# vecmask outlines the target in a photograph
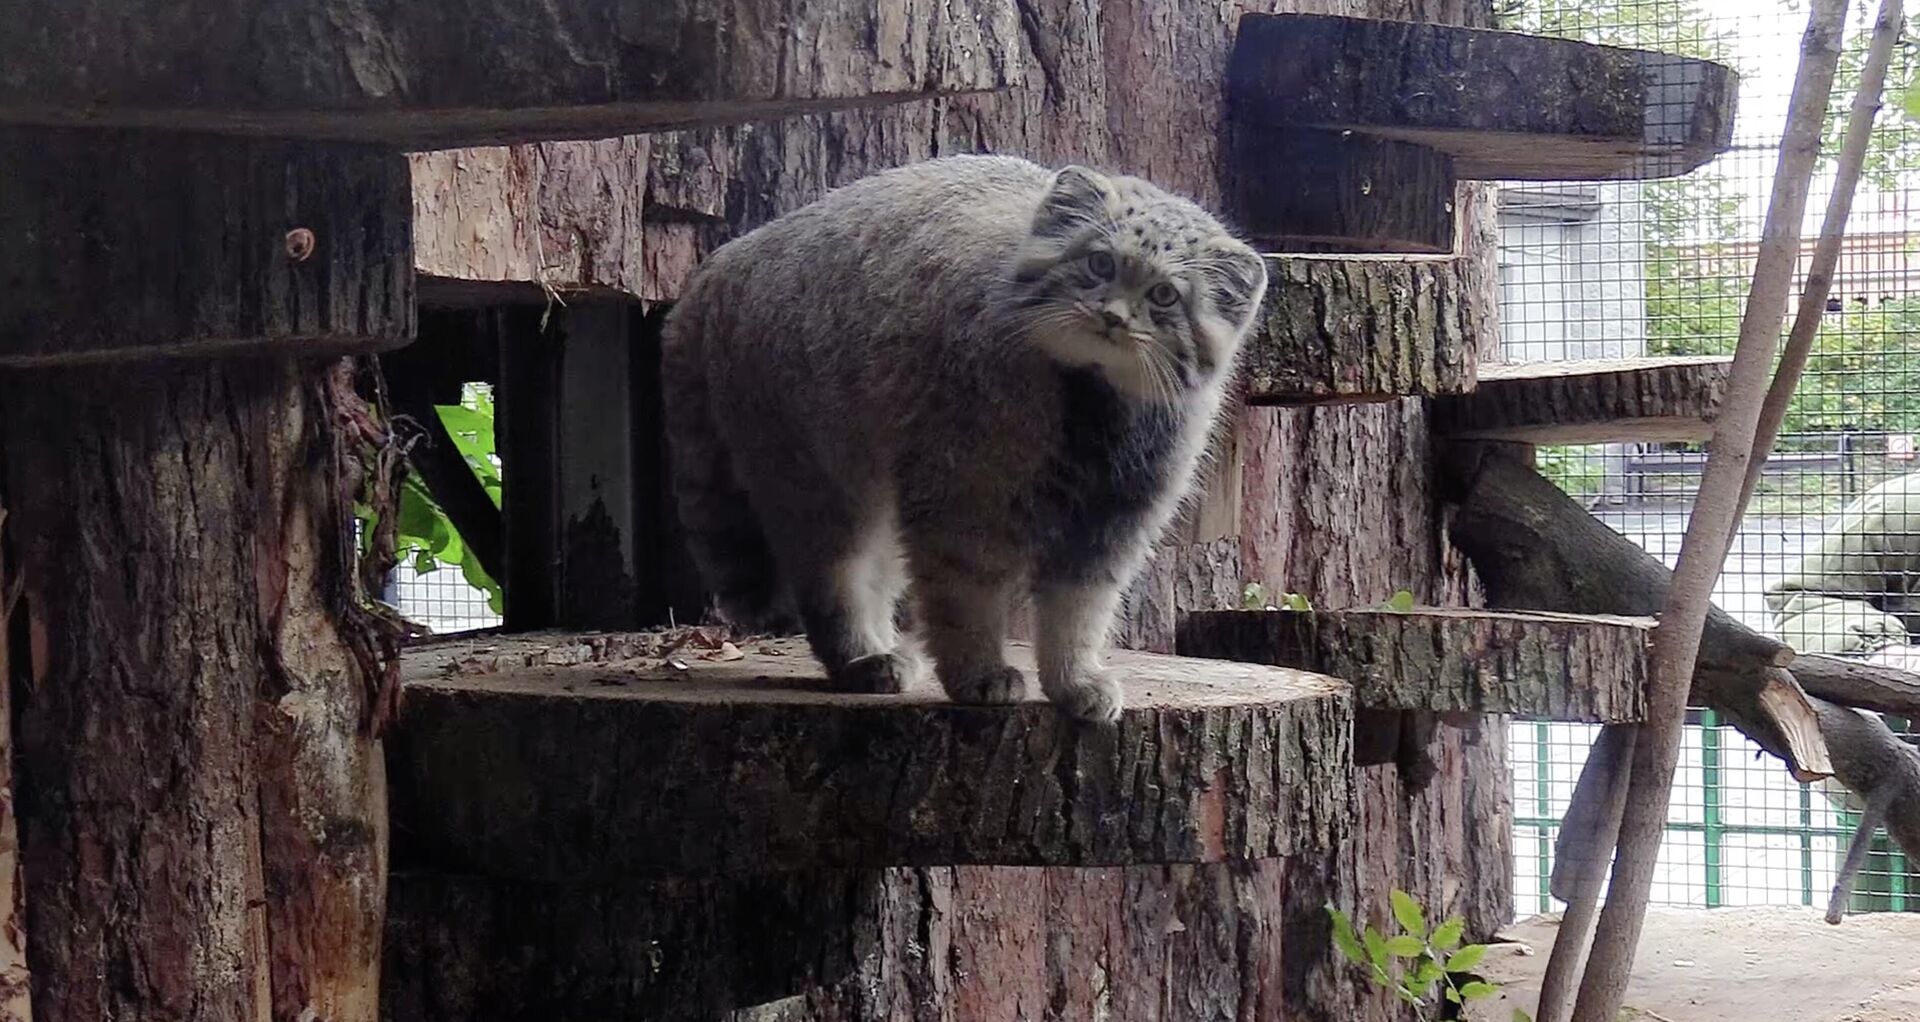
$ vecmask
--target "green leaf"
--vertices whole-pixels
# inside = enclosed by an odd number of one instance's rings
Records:
[[[1906,86],[1900,100],[1902,110],[1910,117],[1920,119],[1920,78],[1917,78]]]
[[[1410,591],[1402,589],[1396,592],[1389,600],[1387,605],[1388,609],[1398,612],[1409,612],[1415,607],[1414,595]]]
[[[1427,934],[1427,927],[1423,912],[1419,904],[1407,893],[1396,888],[1390,892],[1390,901],[1393,914],[1404,931],[1423,941]]]
[[[1423,958],[1414,974],[1413,981],[1414,985],[1424,988],[1430,986],[1444,977],[1445,973],[1441,964],[1431,958]]]
[[[1494,985],[1483,981],[1472,981],[1461,987],[1460,994],[1464,1001],[1469,1001],[1486,998],[1496,994],[1499,988]]]
[[[1448,919],[1435,929],[1430,939],[1433,946],[1439,951],[1451,951],[1458,947],[1463,935],[1464,921],[1460,916]]]
[[[1413,958],[1422,954],[1425,949],[1425,944],[1420,938],[1405,934],[1386,939],[1385,945],[1389,953],[1396,957],[1403,958]]]
[[[426,574],[436,571],[440,566],[430,552],[423,549],[416,553],[413,563],[413,568],[416,574]]]
[[[488,605],[495,614],[502,614],[504,610],[504,593],[500,584],[488,574],[470,549],[464,549],[460,566],[464,577],[468,583],[476,588],[486,592]]]
[[[1241,606],[1243,610],[1260,610],[1265,608],[1268,602],[1266,588],[1258,582],[1247,582],[1243,589]]]
[[[1368,958],[1374,967],[1383,971],[1387,968],[1390,958],[1384,938],[1370,926],[1366,926],[1362,935]]]
[[[399,497],[396,524],[398,535],[402,544],[414,539],[420,542],[412,545],[431,545],[427,542],[433,534],[436,523],[443,518],[440,510],[426,493],[410,477],[408,485],[402,487]]]
[[[1533,1022],[1532,1016],[1520,1008],[1515,1008],[1512,1015],[1511,1022]]]
[[[1412,991],[1402,986],[1395,986],[1395,992],[1402,1000],[1411,1005],[1418,1006],[1424,1002]]]
[[[427,546],[437,557],[449,561],[456,561],[460,559],[457,549],[460,545],[457,532],[443,514],[432,519],[431,527],[425,537]]]
[[[1487,950],[1487,945],[1468,945],[1453,954],[1447,961],[1445,967],[1448,972],[1463,972],[1471,969],[1481,961]]]
[[[494,431],[494,420],[490,415],[486,415],[477,410],[457,405],[437,405],[436,409],[442,422],[450,433],[459,434],[464,432],[491,437]]]
[[[1325,908],[1332,919],[1334,944],[1341,954],[1356,964],[1366,965],[1368,961],[1368,956],[1356,937],[1348,917],[1329,903]]]
[[[1292,611],[1312,611],[1312,604],[1304,595],[1296,593],[1285,593],[1280,605],[1284,609]]]

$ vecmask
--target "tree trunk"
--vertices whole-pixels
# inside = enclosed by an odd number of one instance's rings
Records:
[[[142,374],[43,373],[5,381],[8,482],[24,573],[32,657],[18,711],[20,816],[36,1008],[40,1019],[161,1018],[236,1019],[295,1018],[308,1009],[332,1020],[374,1018],[377,936],[384,891],[383,763],[364,729],[363,676],[334,629],[342,517],[328,465],[332,423],[311,372],[283,359],[152,368]]]
[[[1334,956],[1324,906],[1329,898],[1380,923],[1391,887],[1409,889],[1436,913],[1465,915],[1475,936],[1487,936],[1510,915],[1504,728],[1494,721],[1476,736],[1451,728],[1418,743],[1436,768],[1431,784],[1412,793],[1392,764],[1358,771],[1356,832],[1329,852],[1241,864],[1050,871],[978,865],[884,870],[864,928],[882,939],[857,968],[740,1015],[741,1022],[877,1022],[882,1019],[998,1022],[1010,1018],[1123,1018],[1151,1022],[1220,1017],[1378,1022],[1406,1017],[1404,1005],[1361,980]],[[600,265],[565,270],[565,283],[622,288],[649,302],[672,300],[693,265],[715,244],[878,169],[946,153],[995,150],[1049,163],[1086,162],[1145,176],[1217,208],[1237,170],[1219,156],[1223,129],[1220,84],[1234,27],[1215,7],[1134,0],[1022,0],[1020,87],[1001,93],[722,129],[650,135],[645,149],[600,161],[615,195],[644,194],[643,243]],[[1142,617],[1128,639],[1167,648],[1178,611],[1235,604],[1246,580],[1307,594],[1320,606],[1376,605],[1404,587],[1431,603],[1462,605],[1471,597],[1464,562],[1441,541],[1427,418],[1419,402],[1387,399],[1368,407],[1250,410],[1231,429],[1236,461],[1204,520],[1172,542],[1172,561],[1149,572],[1157,589],[1136,594]],[[1481,310],[1458,340],[1462,359],[1496,345],[1490,210],[1476,187],[1460,188],[1465,259],[1450,260],[1464,301]],[[521,264],[533,231],[579,228],[597,253],[607,232],[594,202],[543,205],[539,220],[520,214],[507,245]],[[1486,22],[1490,6],[1477,0],[1369,0],[1364,14]],[[562,145],[516,148],[512,168],[552,165]],[[1256,8],[1352,11],[1346,0],[1276,0]],[[396,986],[430,963],[390,955]],[[533,208],[466,197],[467,210]],[[565,956],[557,956],[546,982],[568,983]],[[392,1018],[438,1018],[411,1008],[393,1002]]]

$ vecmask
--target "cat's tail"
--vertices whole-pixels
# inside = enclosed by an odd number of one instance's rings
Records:
[[[704,344],[709,327],[707,305],[719,297],[701,286],[698,275],[667,316],[662,333],[663,410],[672,488],[679,520],[691,554],[723,617],[732,624],[756,631],[789,631],[794,618],[770,546],[744,488],[736,476],[712,406],[709,383],[709,361]]]

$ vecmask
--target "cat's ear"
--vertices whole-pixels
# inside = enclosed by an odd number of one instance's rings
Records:
[[[1247,325],[1263,300],[1268,281],[1266,262],[1247,244],[1229,236],[1222,236],[1206,246],[1201,255],[1200,267],[1207,283],[1209,304],[1221,318],[1242,329]]]
[[[1110,221],[1115,195],[1111,185],[1105,177],[1085,167],[1074,165],[1058,170],[1036,213],[1033,228],[1034,235],[1050,238],[1066,238],[1090,225]]]

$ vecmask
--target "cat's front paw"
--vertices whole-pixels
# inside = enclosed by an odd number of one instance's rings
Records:
[[[942,678],[943,684],[951,699],[957,703],[971,705],[1000,705],[1018,702],[1026,696],[1026,678],[1017,668],[1003,666],[970,673],[954,678]]]
[[[1120,717],[1124,702],[1121,690],[1116,681],[1104,672],[1084,672],[1053,686],[1046,694],[1067,715],[1090,722],[1105,724],[1116,722]]]

